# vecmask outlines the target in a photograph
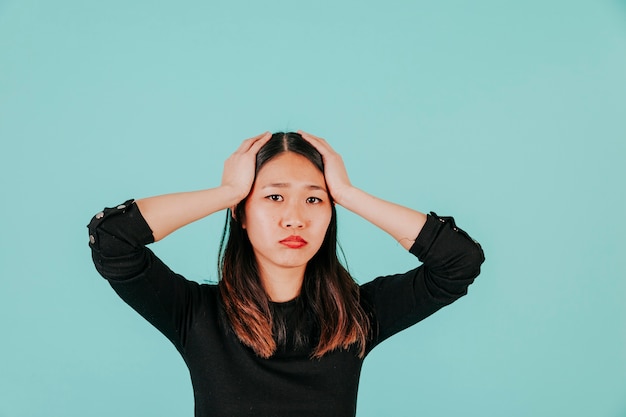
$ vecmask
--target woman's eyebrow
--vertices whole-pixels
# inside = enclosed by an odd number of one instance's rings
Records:
[[[286,183],[280,182],[282,183],[273,183],[267,184],[261,187],[262,189],[271,188],[288,188],[292,186],[292,184],[290,183]],[[313,190],[320,190],[326,192],[326,188],[325,187],[313,184],[306,184],[305,188]]]

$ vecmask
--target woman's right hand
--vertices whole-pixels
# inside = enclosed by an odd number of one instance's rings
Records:
[[[255,178],[256,164],[256,156],[259,150],[272,136],[271,132],[266,132],[257,136],[245,140],[240,146],[225,162],[222,176],[221,187],[228,188],[239,201],[243,200],[249,193]]]
[[[244,141],[240,146],[225,162],[221,186],[204,190],[168,194],[136,200],[137,205],[153,233],[155,241],[159,240],[185,225],[219,211],[235,205],[245,198],[249,193],[255,178],[256,162],[256,155],[258,151],[271,137],[271,133],[267,132]]]

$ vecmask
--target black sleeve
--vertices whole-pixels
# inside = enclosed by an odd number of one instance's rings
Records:
[[[484,261],[484,254],[480,245],[461,229],[457,227],[452,217],[440,217],[432,212],[427,217],[427,221],[410,250],[423,264],[417,268],[402,274],[380,277],[361,286],[361,295],[373,314],[373,337],[370,350],[380,342],[416,323],[466,294],[468,287],[479,274],[481,265]]]
[[[199,298],[198,284],[187,280],[171,271],[146,245],[154,241],[152,232],[133,200],[128,201],[114,208],[107,208],[94,216],[88,226],[89,232],[89,244],[91,248],[93,261],[98,272],[103,276],[122,299],[169,338],[179,350],[184,349],[186,332],[191,326],[189,313]]]

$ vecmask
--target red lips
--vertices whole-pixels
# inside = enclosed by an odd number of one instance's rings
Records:
[[[292,235],[278,242],[290,248],[294,248],[295,249],[300,248],[306,245],[307,241],[302,238],[302,237],[294,235]]]

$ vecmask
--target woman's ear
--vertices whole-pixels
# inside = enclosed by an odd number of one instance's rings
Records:
[[[243,229],[246,229],[245,222],[238,218],[237,213],[237,205],[230,207],[231,215],[234,221],[239,222],[240,222]]]

